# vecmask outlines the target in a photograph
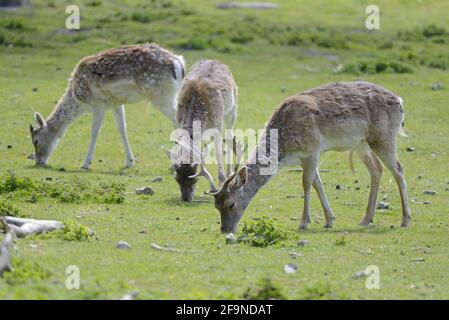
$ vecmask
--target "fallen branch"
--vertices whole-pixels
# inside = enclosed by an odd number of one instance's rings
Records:
[[[14,235],[12,232],[8,232],[1,246],[0,247],[0,276],[2,276],[5,270],[6,271],[12,271],[11,260],[11,255],[9,249],[14,237]]]
[[[154,250],[165,251],[181,253],[185,253],[186,251],[173,248],[163,247],[158,245],[154,243],[152,243],[151,246],[151,248],[156,249]]]
[[[370,250],[362,250],[354,248],[351,249],[359,253],[364,254],[370,254],[370,255],[374,254],[374,252]]]
[[[2,217],[0,221],[3,225],[5,232],[13,232],[18,238],[22,238],[34,234],[40,234],[40,233],[53,231],[59,229],[63,227],[63,224],[61,222],[52,220],[44,220],[26,219],[7,216]]]

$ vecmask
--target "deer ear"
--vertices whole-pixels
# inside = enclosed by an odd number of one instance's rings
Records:
[[[238,189],[245,185],[247,181],[247,168],[246,166],[242,166],[244,167],[240,168],[236,175],[234,179],[234,188]]]
[[[42,116],[39,112],[36,112],[35,115],[36,124],[43,128],[44,127],[46,126],[46,122]]]
[[[30,134],[33,135],[34,131],[34,127],[30,124],[30,129],[29,127],[30,131]]]

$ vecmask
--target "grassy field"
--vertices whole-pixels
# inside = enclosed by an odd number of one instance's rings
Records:
[[[139,292],[138,299],[243,298],[249,289],[253,293],[266,277],[286,299],[449,299],[449,182],[448,163],[449,13],[449,1],[376,1],[381,11],[381,30],[365,30],[365,7],[373,1],[312,1],[278,0],[280,7],[274,10],[218,10],[213,5],[219,1],[196,0],[181,2],[175,0],[127,1],[83,0],[73,1],[33,0],[34,7],[0,12],[0,210],[0,215],[13,212],[34,218],[68,221],[91,228],[96,234],[85,241],[82,227],[79,237],[34,237],[17,240],[13,249],[15,273],[7,273],[0,280],[0,298],[85,299],[117,299],[130,292]],[[127,106],[128,134],[138,163],[131,169],[122,169],[125,158],[112,115],[108,114],[98,142],[95,160],[90,171],[80,170],[89,143],[91,115],[82,116],[68,131],[46,168],[37,168],[25,157],[33,151],[28,127],[36,110],[47,116],[66,88],[68,76],[79,59],[100,50],[123,44],[154,41],[185,56],[189,67],[199,58],[217,58],[230,65],[240,89],[237,128],[261,128],[276,107],[285,97],[328,82],[361,79],[378,83],[403,97],[406,114],[405,126],[409,138],[398,138],[398,153],[405,169],[413,218],[411,228],[400,228],[401,212],[398,190],[389,172],[384,172],[379,199],[386,197],[390,210],[378,210],[373,226],[366,228],[358,226],[368,200],[369,175],[359,160],[354,175],[349,169],[347,153],[328,153],[321,158],[322,179],[336,217],[333,230],[324,230],[324,216],[316,194],[312,198],[312,224],[307,231],[297,231],[302,208],[300,174],[285,168],[255,197],[241,222],[264,216],[276,219],[280,228],[287,232],[287,239],[261,249],[247,244],[227,245],[219,231],[219,215],[208,196],[202,198],[211,202],[180,203],[177,184],[169,171],[169,163],[159,145],[169,145],[171,123],[153,108],[142,103]],[[370,265],[380,267],[380,290],[367,290],[364,279],[353,279],[352,275]],[[81,7],[81,31],[65,31],[65,6],[74,3]],[[66,268],[70,265],[80,266],[81,290],[66,290]],[[151,248],[151,242],[187,251],[183,253],[157,251]],[[149,185],[156,191],[153,196],[136,196],[134,189]],[[298,265],[296,274],[285,274],[284,267],[288,262]],[[115,245],[120,239],[132,245],[130,250],[116,250]],[[22,187],[6,188],[12,174]],[[208,185],[202,180],[197,193],[198,200]],[[308,246],[298,247],[299,239],[309,240]],[[150,182],[156,176],[163,176],[162,182]],[[42,185],[51,185],[52,191],[42,191]],[[298,252],[304,255],[293,259],[290,252]],[[434,190],[436,195],[424,195],[424,190]],[[406,147],[415,147],[415,152],[407,152]]]

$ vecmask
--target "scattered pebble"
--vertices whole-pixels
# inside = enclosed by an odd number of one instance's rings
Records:
[[[297,245],[303,247],[306,246],[309,242],[309,240],[299,240],[297,244],[299,244]]]
[[[387,202],[382,201],[377,205],[377,209],[388,210],[389,208],[389,203]]]
[[[423,193],[423,194],[428,195],[434,195],[437,193],[433,190],[425,190]]]
[[[130,249],[131,247],[131,245],[124,241],[120,241],[116,244],[116,248],[121,249]]]
[[[431,87],[432,90],[435,91],[443,89],[445,87],[439,82],[435,82],[437,83],[433,83]]]
[[[369,273],[367,271],[363,270],[364,271],[358,271],[354,273],[352,277],[355,279],[365,278],[369,276]]]
[[[200,231],[203,232],[207,231],[208,228],[207,227],[203,227],[203,229],[202,227]]]
[[[154,177],[151,181],[152,182],[162,182],[163,178],[162,176],[158,176]]]
[[[136,190],[136,194],[141,195],[152,195],[154,194],[154,190],[150,187],[143,187],[141,188],[137,188]]]
[[[284,266],[284,272],[287,274],[292,274],[296,273],[298,268],[296,264],[289,263]]]
[[[235,244],[237,242],[237,238],[236,237],[233,233],[229,233],[226,237],[225,239],[226,243],[226,244],[230,245],[231,244]]]
[[[407,147],[406,150],[408,152],[412,152],[416,151],[416,148],[414,147]]]

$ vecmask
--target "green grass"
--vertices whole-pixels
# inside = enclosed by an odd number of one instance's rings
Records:
[[[448,299],[449,206],[448,141],[448,45],[449,5],[448,1],[376,1],[381,10],[381,30],[368,32],[364,27],[366,1],[279,1],[281,7],[276,10],[216,10],[213,4],[221,1],[132,1],[81,1],[82,31],[65,32],[65,5],[53,0],[34,0],[34,9],[0,12],[0,177],[13,169],[25,190],[4,183],[0,198],[2,210],[34,218],[76,222],[94,231],[96,236],[85,241],[65,241],[63,237],[34,237],[17,240],[13,253],[17,274],[0,279],[0,298],[84,299],[119,298],[127,293],[138,291],[140,299],[230,298],[278,296],[290,299]],[[36,168],[26,157],[33,151],[28,129],[35,110],[47,116],[66,88],[68,76],[81,57],[106,48],[143,41],[155,41],[185,56],[189,67],[199,58],[217,58],[230,65],[240,89],[237,128],[261,128],[278,104],[287,96],[332,81],[363,79],[380,84],[405,98],[407,138],[398,138],[398,153],[405,169],[413,217],[412,227],[400,229],[401,211],[397,188],[389,172],[383,175],[380,198],[387,196],[391,210],[378,210],[373,227],[363,228],[358,225],[367,205],[369,177],[360,161],[356,161],[356,174],[350,172],[347,153],[331,153],[321,156],[320,168],[331,170],[322,174],[325,189],[336,216],[334,229],[323,229],[324,217],[317,196],[313,194],[311,227],[306,231],[297,232],[302,208],[300,175],[285,169],[256,196],[245,213],[237,236],[241,235],[243,223],[262,217],[275,218],[287,237],[273,245],[261,248],[242,243],[228,246],[219,231],[219,215],[210,198],[201,195],[208,185],[201,180],[196,197],[212,202],[186,204],[180,202],[178,187],[170,173],[168,160],[159,145],[169,145],[170,122],[154,109],[142,103],[127,106],[128,130],[130,141],[138,161],[134,168],[123,171],[124,153],[112,116],[108,114],[100,137],[91,171],[80,170],[89,143],[91,115],[82,116],[69,130],[52,157],[48,168]],[[378,265],[381,278],[381,290],[367,290],[363,279],[353,280],[352,274],[370,265]],[[65,289],[66,269],[70,265],[80,266],[81,290]],[[35,185],[53,185],[57,196],[29,192]],[[155,191],[154,196],[140,197],[134,194],[135,188],[150,185]],[[151,242],[187,251],[182,253],[156,251],[150,247]],[[86,237],[86,229],[76,227],[69,232],[70,237]],[[284,274],[286,263],[297,263],[298,271],[294,274]],[[117,250],[114,245],[121,240],[131,243],[131,250]],[[311,241],[304,247],[296,246],[299,238]],[[149,183],[154,176],[164,176],[161,183]],[[423,195],[426,189],[436,190],[435,196]],[[433,83],[442,83],[442,90],[432,90]],[[304,255],[292,260],[292,250]],[[411,262],[417,258],[425,258],[424,262]],[[74,180],[88,186],[79,188]],[[416,152],[405,152],[412,145]]]

